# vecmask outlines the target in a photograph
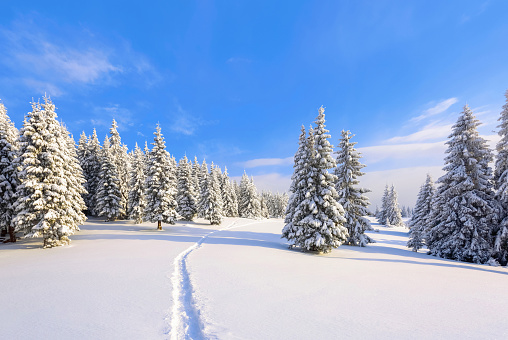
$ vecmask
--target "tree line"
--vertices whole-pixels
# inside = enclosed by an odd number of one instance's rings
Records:
[[[107,222],[119,219],[132,219],[137,223],[148,221],[154,223],[161,229],[163,223],[174,224],[177,219],[191,221],[197,217],[205,218],[212,224],[220,224],[224,217],[235,216],[250,218],[281,217],[288,200],[287,194],[276,194],[269,192],[258,193],[253,181],[244,171],[240,184],[230,180],[228,173],[213,163],[209,166],[204,160],[200,165],[195,156],[193,163],[185,156],[177,163],[175,157],[167,152],[164,138],[159,125],[157,125],[151,150],[146,142],[143,151],[136,145],[131,152],[122,142],[115,120],[101,147],[95,129],[90,137],[83,132],[77,145],[63,123],[58,121],[55,106],[50,99],[45,97],[42,103],[32,102],[32,111],[25,116],[22,128],[18,131],[9,117],[5,106],[0,102],[0,229],[2,236],[9,234],[8,241],[16,242],[16,233],[21,232],[28,237],[44,237],[44,248],[68,244],[70,235],[79,230],[79,226],[85,222],[87,216],[103,216]]]

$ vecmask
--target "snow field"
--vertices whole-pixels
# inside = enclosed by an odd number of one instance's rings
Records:
[[[508,337],[508,326],[505,321],[508,311],[505,289],[508,271],[504,268],[463,263],[436,258],[422,253],[415,253],[406,248],[407,229],[399,227],[388,228],[372,223],[380,232],[367,232],[377,242],[366,247],[342,246],[325,255],[318,255],[287,249],[280,238],[280,229],[283,225],[283,220],[269,221],[215,233],[203,242],[201,249],[189,258],[190,275],[196,290],[195,300],[201,311],[202,318],[209,325],[204,334],[210,338],[227,339],[407,339],[441,338],[452,339],[503,339]]]
[[[195,222],[180,222],[159,232],[151,222],[138,225],[123,221],[105,223],[98,220],[88,221],[74,237],[70,246],[41,250],[41,239],[27,239],[17,243],[0,245],[0,275],[4,288],[0,308],[3,329],[0,338],[17,339],[314,339],[402,339],[444,338],[449,339],[508,339],[506,292],[507,269],[452,261],[413,252],[406,248],[407,228],[388,228],[372,223],[380,232],[367,232],[377,242],[364,247],[342,246],[328,254],[320,255],[288,249],[279,235],[284,223],[281,219],[257,220],[226,218],[219,230],[200,219]]]

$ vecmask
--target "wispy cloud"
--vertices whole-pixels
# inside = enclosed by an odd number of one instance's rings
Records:
[[[129,109],[122,107],[118,104],[112,104],[107,106],[101,107],[94,107],[92,111],[95,117],[90,119],[90,122],[95,126],[99,126],[110,127],[114,118],[118,125],[118,130],[127,130],[131,127],[135,125],[132,112]]]
[[[454,97],[441,101],[432,107],[431,107],[427,109],[420,115],[411,119],[410,121],[413,122],[419,122],[430,117],[440,114],[444,112],[450,108],[453,105],[458,102],[458,99]]]
[[[60,35],[50,34],[45,29],[44,19],[35,13],[24,17],[7,25],[0,25],[0,43],[2,50],[0,57],[0,67],[4,68],[4,74],[11,84],[28,88],[40,93],[48,92],[53,96],[60,96],[70,91],[70,85],[83,87],[89,85],[111,85],[124,80],[127,74],[146,77],[147,82],[156,82],[159,76],[145,56],[131,50],[130,45],[120,38],[113,44],[109,42],[104,42],[102,38],[85,30],[79,30],[65,29],[61,27],[52,27],[52,32],[59,31]],[[32,29],[37,26],[37,30]]]
[[[173,114],[172,114],[174,118],[170,126],[171,131],[183,134],[188,136],[193,135],[200,126],[216,124],[218,121],[209,121],[202,119],[199,115],[191,114],[182,107],[177,99],[175,97],[174,102],[174,106],[175,108]]]
[[[405,136],[399,136],[393,137],[385,141],[387,143],[402,143],[421,142],[426,141],[446,138],[450,134],[451,130],[453,124],[448,124],[444,125],[433,123],[426,126],[418,131]]]
[[[290,156],[292,157],[280,158],[266,158],[249,160],[244,162],[240,162],[239,165],[243,166],[245,168],[251,168],[269,166],[283,166],[292,165],[294,161],[294,157]]]

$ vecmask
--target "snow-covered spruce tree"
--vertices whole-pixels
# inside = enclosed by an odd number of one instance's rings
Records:
[[[388,208],[386,212],[386,217],[390,225],[400,227],[405,226],[405,225],[402,219],[401,212],[398,202],[398,197],[397,193],[393,184],[392,185],[392,186],[389,193],[388,199],[389,205],[388,203]]]
[[[100,156],[101,167],[99,173],[99,180],[95,196],[95,211],[98,216],[104,216],[106,221],[113,221],[119,218],[126,213],[123,209],[118,171],[112,156],[109,139],[106,135],[103,145]]]
[[[67,216],[69,225],[75,224],[76,230],[79,230],[78,225],[82,224],[86,221],[86,217],[84,213],[87,207],[82,196],[87,193],[84,185],[86,181],[76,152],[76,143],[65,126],[61,122],[61,138],[58,138],[58,142],[66,157],[66,162],[64,163],[63,170],[67,189],[65,193],[66,199],[69,203],[68,212]]]
[[[376,219],[377,217],[379,223],[383,225],[387,225],[389,224],[389,220],[387,214],[389,208],[390,200],[390,192],[388,188],[388,185],[386,185],[384,191],[382,198],[381,208],[376,216]]]
[[[119,178],[119,183],[121,194],[121,203],[124,212],[127,212],[127,206],[129,190],[128,186],[129,182],[130,164],[128,154],[128,150],[126,145],[122,144],[120,135],[117,130],[118,126],[114,118],[112,122],[112,126],[110,129],[110,140],[111,156],[114,163],[117,169]]]
[[[432,208],[436,213],[432,215],[431,228],[426,240],[431,255],[462,261],[478,263],[486,263],[490,258],[492,253],[491,240],[492,229],[497,225],[499,216],[499,206],[495,199],[492,182],[492,171],[488,164],[493,158],[485,140],[478,135],[477,128],[480,124],[467,104],[459,117],[446,144],[448,145],[444,168],[445,174],[438,180],[439,186],[436,199]]]
[[[86,162],[89,157],[89,151],[88,147],[89,141],[84,131],[83,131],[80,136],[78,143],[77,151],[77,155],[85,180],[84,186],[86,190],[86,194],[83,194],[83,198],[86,206],[86,212],[89,216],[91,213],[91,205],[89,201],[90,193],[88,189],[88,185],[90,176]]]
[[[206,210],[208,206],[208,187],[209,183],[208,168],[207,164],[204,159],[200,167],[198,177],[199,177],[200,197],[198,204],[198,217],[205,218]]]
[[[165,148],[165,142],[159,125],[157,125],[154,140],[153,147],[150,153],[150,157],[148,165],[148,172],[145,185],[147,203],[144,214],[144,220],[152,222],[157,222],[158,226],[158,230],[162,230],[162,222],[169,224],[174,224],[176,219],[177,213],[176,214],[177,203],[175,199],[176,193],[175,173],[171,163],[172,162],[168,153]]]
[[[497,151],[494,176],[496,196],[502,208],[502,214],[500,218],[501,222],[499,226],[494,231],[495,235],[494,248],[494,256],[501,265],[508,265],[508,89],[505,94],[506,102],[498,120],[501,123],[498,125],[499,131],[498,133],[501,138],[496,147]]]
[[[435,189],[434,184],[430,175],[428,175],[425,184],[421,186],[415,207],[415,212],[409,222],[409,239],[407,245],[408,248],[412,248],[412,250],[416,252],[423,247],[425,236],[428,231],[428,219],[430,215],[432,206],[432,200],[435,194]]]
[[[293,219],[296,230],[297,239],[289,243],[308,251],[328,252],[346,242],[348,237],[348,232],[344,225],[345,221],[343,208],[338,201],[339,197],[334,185],[337,178],[327,170],[334,168],[336,164],[332,156],[332,147],[328,140],[330,136],[325,127],[325,120],[324,109],[322,106],[315,121],[316,127],[314,131],[313,145],[309,143],[308,147],[313,151],[309,162],[310,167],[305,189],[307,193],[305,198],[296,209]]]
[[[78,163],[74,149],[70,150],[68,136],[64,136],[62,126],[58,123],[54,105],[49,98],[44,98],[44,104],[32,103],[33,110],[27,116],[19,137],[19,166],[17,174],[19,181],[16,194],[14,226],[17,232],[21,231],[28,237],[37,237],[42,236],[44,240],[44,248],[48,248],[68,244],[71,240],[67,237],[79,229],[78,225],[83,223],[85,219],[84,215],[75,206],[82,207],[83,202],[80,195],[85,190],[74,187],[75,183],[80,181],[79,174],[72,173]]]
[[[145,183],[146,179],[145,172],[145,160],[143,151],[138,146],[136,142],[134,152],[134,156],[131,168],[130,179],[130,189],[128,202],[129,212],[129,218],[133,220],[138,224],[143,222],[144,211],[146,207],[145,190]]]
[[[16,174],[16,161],[18,149],[17,146],[18,131],[8,116],[7,111],[3,103],[0,103],[0,198],[0,230],[2,237],[9,233],[9,242],[16,242],[13,223],[15,198],[16,189],[18,184]]]
[[[309,146],[306,134],[305,128],[302,124],[299,140],[299,146],[294,157],[294,166],[293,164],[294,171],[291,178],[292,180],[290,187],[291,196],[290,196],[285,213],[285,225],[283,228],[281,237],[287,239],[290,243],[291,246],[295,246],[293,242],[296,236],[296,230],[293,222],[293,218],[297,207],[305,198],[306,194],[308,172],[310,168],[309,163],[312,154],[312,150]],[[311,138],[313,144],[313,135],[308,138]]]
[[[82,166],[86,181],[85,186],[86,191],[89,193],[85,195],[85,204],[87,204],[88,212],[92,215],[97,216],[96,203],[95,199],[96,197],[96,193],[100,180],[99,176],[101,168],[101,149],[100,145],[95,128],[93,130],[92,136],[88,138],[87,149],[88,149],[87,156]]]
[[[360,170],[366,166],[360,162],[361,154],[353,147],[358,143],[350,141],[353,136],[349,131],[341,130],[342,137],[339,143],[339,149],[337,152],[337,166],[334,171],[336,178],[336,182],[335,187],[339,196],[338,201],[342,206],[345,214],[344,217],[346,221],[344,225],[348,230],[349,236],[345,244],[362,247],[374,242],[368,235],[364,235],[366,230],[373,230],[367,218],[368,213],[367,208],[370,203],[365,193],[370,192],[370,190],[358,187],[359,183],[358,178],[365,174]]]
[[[195,155],[194,160],[194,161],[192,165],[192,182],[195,196],[194,199],[196,203],[196,207],[199,211],[200,194],[201,192],[200,185],[200,166],[196,156]]]
[[[239,189],[240,193],[239,202],[239,211],[240,217],[249,218],[257,218],[261,216],[261,207],[256,188],[254,184],[253,179],[249,179],[245,171],[241,180]]]
[[[207,190],[204,192],[206,205],[204,213],[205,219],[209,220],[212,225],[217,225],[221,224],[224,215],[223,212],[223,204],[221,194],[219,179],[219,172],[218,168],[214,166],[213,162],[212,162],[208,176],[207,184],[206,186]]]
[[[192,221],[197,215],[197,203],[195,200],[196,195],[194,191],[194,188],[192,172],[192,166],[185,155],[184,158],[179,161],[177,172],[177,203],[178,207],[177,212],[181,215],[184,220],[188,221]]]
[[[269,193],[268,195],[263,192],[262,193],[258,199],[259,199],[261,210],[261,217],[265,218],[269,218],[270,216],[268,209],[267,201],[269,197]]]
[[[238,216],[238,209],[237,202],[235,202],[235,194],[234,189],[228,175],[226,166],[224,172],[220,178],[222,193],[223,205],[223,209],[225,216],[230,217],[234,217]]]

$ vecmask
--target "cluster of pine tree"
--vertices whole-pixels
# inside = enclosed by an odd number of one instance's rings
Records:
[[[43,236],[44,247],[48,248],[69,243],[69,235],[73,234],[86,219],[85,213],[91,216],[102,216],[108,221],[131,218],[136,222],[149,221],[157,224],[160,230],[162,223],[173,224],[178,217],[191,222],[197,215],[209,220],[211,224],[221,224],[223,217],[236,217],[258,218],[264,216],[263,206],[275,212],[272,196],[265,205],[252,180],[244,173],[240,185],[230,179],[228,173],[212,163],[209,168],[204,160],[200,166],[195,156],[193,164],[185,157],[178,162],[167,152],[161,129],[157,125],[151,151],[146,143],[143,151],[136,145],[133,151],[129,152],[127,146],[123,144],[115,120],[101,147],[95,129],[90,137],[82,133],[77,145],[63,124],[58,121],[54,105],[49,98],[45,98],[43,103],[32,103],[32,111],[26,115],[22,129],[18,131],[7,114],[6,108],[0,102],[0,231],[3,238],[9,233],[9,241],[16,242],[16,233],[20,232],[29,237]]]
[[[286,208],[288,204],[289,198],[288,194],[284,192],[285,193],[273,193],[269,191],[264,191],[261,196],[262,206],[266,206],[266,210],[264,211],[263,217],[283,218],[285,215]]]
[[[315,127],[309,127],[308,135],[303,125],[299,140],[299,147],[294,158],[294,171],[290,188],[291,194],[286,210],[285,225],[282,231],[282,237],[287,239],[291,247],[299,247],[303,250],[323,252],[328,252],[344,243],[351,245],[365,246],[368,242],[374,242],[364,232],[372,228],[367,220],[369,200],[365,195],[369,190],[358,187],[358,178],[364,174],[360,170],[365,166],[359,162],[361,155],[354,147],[355,143],[350,141],[352,136],[349,131],[343,131],[336,160],[332,156],[333,149],[328,140],[331,137],[325,127],[324,107],[320,107],[315,123]]]
[[[445,174],[438,179],[436,188],[429,175],[419,192],[413,216],[410,221],[410,238],[407,245],[415,251],[426,245],[431,255],[467,262],[507,265],[508,261],[508,90],[506,96],[507,102],[503,107],[500,118],[499,133],[501,139],[497,145],[497,154],[494,174],[489,164],[494,158],[484,139],[479,136],[477,128],[480,124],[469,107],[465,106],[452,130],[448,141],[444,168]]]
[[[107,221],[130,218],[139,223],[146,221],[157,223],[158,229],[162,229],[162,223],[174,224],[178,217],[190,222],[199,216],[208,220],[213,224],[220,224],[224,217],[239,217],[255,218],[262,217],[261,201],[253,181],[244,174],[240,185],[230,180],[227,168],[222,172],[220,168],[212,163],[209,167],[206,162],[199,164],[195,156],[193,163],[185,156],[177,162],[175,158],[166,151],[165,141],[159,126],[156,127],[152,149],[145,143],[144,152],[137,144],[131,153],[122,142],[114,120],[110,132],[110,137],[106,136],[102,148],[99,143],[94,129],[92,136],[88,137],[83,133],[78,144],[78,155],[86,180],[87,193],[84,197],[89,215],[104,216]]]
[[[386,184],[382,198],[381,209],[375,213],[377,219],[379,223],[388,226],[396,226],[400,227],[405,225],[402,219],[403,215],[398,202],[398,196],[393,184],[390,189]]]

